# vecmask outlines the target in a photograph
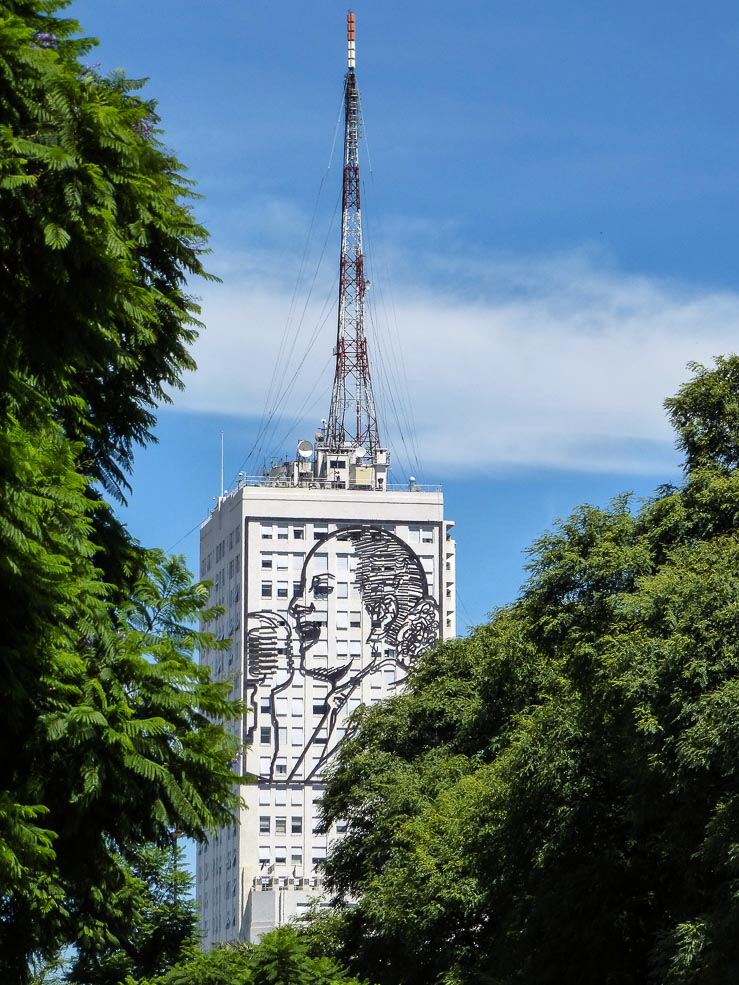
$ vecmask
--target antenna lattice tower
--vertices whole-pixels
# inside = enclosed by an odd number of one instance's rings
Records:
[[[340,276],[337,339],[335,351],[336,362],[331,404],[326,431],[326,442],[329,448],[361,447],[373,462],[380,443],[364,326],[364,302],[367,285],[364,272],[360,199],[359,146],[359,97],[355,73],[355,17],[351,11],[347,18],[348,68],[345,78],[344,101],[345,119]]]

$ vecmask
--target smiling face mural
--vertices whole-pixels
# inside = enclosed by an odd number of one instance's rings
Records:
[[[391,689],[402,683],[412,662],[439,638],[439,613],[420,559],[406,542],[383,528],[359,525],[341,528],[319,538],[305,558],[284,617],[269,611],[249,613],[246,622],[247,689],[256,715],[257,691],[260,696],[260,719],[263,723],[268,704],[274,726],[269,771],[263,757],[259,775],[269,780],[309,780],[317,777],[344,737],[346,717],[360,701],[365,700],[370,689],[392,680]],[[314,714],[305,718],[305,740],[300,748],[277,728],[279,701],[289,694],[292,702],[309,701]]]

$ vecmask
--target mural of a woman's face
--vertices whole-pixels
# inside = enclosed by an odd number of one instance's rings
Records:
[[[277,751],[282,749],[274,704],[276,696],[299,682],[300,676],[321,683],[326,706],[323,717],[299,755],[290,761],[290,772],[279,777],[306,780],[318,775],[337,750],[344,734],[341,725],[352,697],[361,697],[363,680],[394,664],[393,687],[401,680],[413,661],[439,638],[438,604],[430,594],[422,562],[408,544],[382,528],[367,525],[342,528],[320,538],[305,558],[296,591],[289,604],[287,620],[273,612],[249,613],[246,645],[248,671],[254,684],[270,688],[274,747],[272,765],[264,775],[274,779]],[[254,720],[263,712],[257,706],[255,689],[252,696]],[[358,639],[357,614],[360,620],[362,639]]]
[[[307,557],[301,575],[300,586],[289,607],[300,649],[302,669],[311,672],[313,661],[309,659],[309,651],[320,641],[327,642],[330,609],[341,591],[342,604],[351,611],[364,610],[369,625],[364,642],[370,649],[372,660],[380,656],[383,645],[396,646],[398,628],[410,608],[428,595],[426,580],[419,560],[408,546],[382,529],[362,527],[336,531],[319,541]]]

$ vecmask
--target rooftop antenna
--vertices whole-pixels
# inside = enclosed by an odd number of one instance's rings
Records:
[[[355,74],[355,15],[350,11],[347,16],[347,72],[345,77],[344,98],[345,125],[339,298],[335,374],[325,440],[330,450],[351,447],[363,447],[374,462],[380,443],[364,326],[364,300],[367,283],[364,274],[364,259],[362,251],[362,235],[358,146],[359,136],[359,97]]]

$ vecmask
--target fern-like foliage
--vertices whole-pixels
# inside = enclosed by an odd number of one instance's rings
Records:
[[[32,959],[42,964],[70,943],[89,954],[129,934],[120,910],[132,859],[144,846],[170,846],[174,829],[196,839],[230,820],[236,802],[235,747],[219,722],[242,711],[193,659],[195,647],[219,645],[194,627],[207,603],[207,591],[193,584],[181,561],[140,548],[131,538],[104,497],[123,499],[135,448],[150,440],[156,408],[194,364],[187,349],[198,331],[197,307],[186,290],[187,277],[204,274],[200,257],[206,234],[190,213],[191,190],[178,162],[158,144],[155,105],[140,96],[140,85],[119,75],[104,79],[79,62],[92,45],[74,21],[60,16],[66,0],[0,0],[0,496],[0,982],[26,983]]]

